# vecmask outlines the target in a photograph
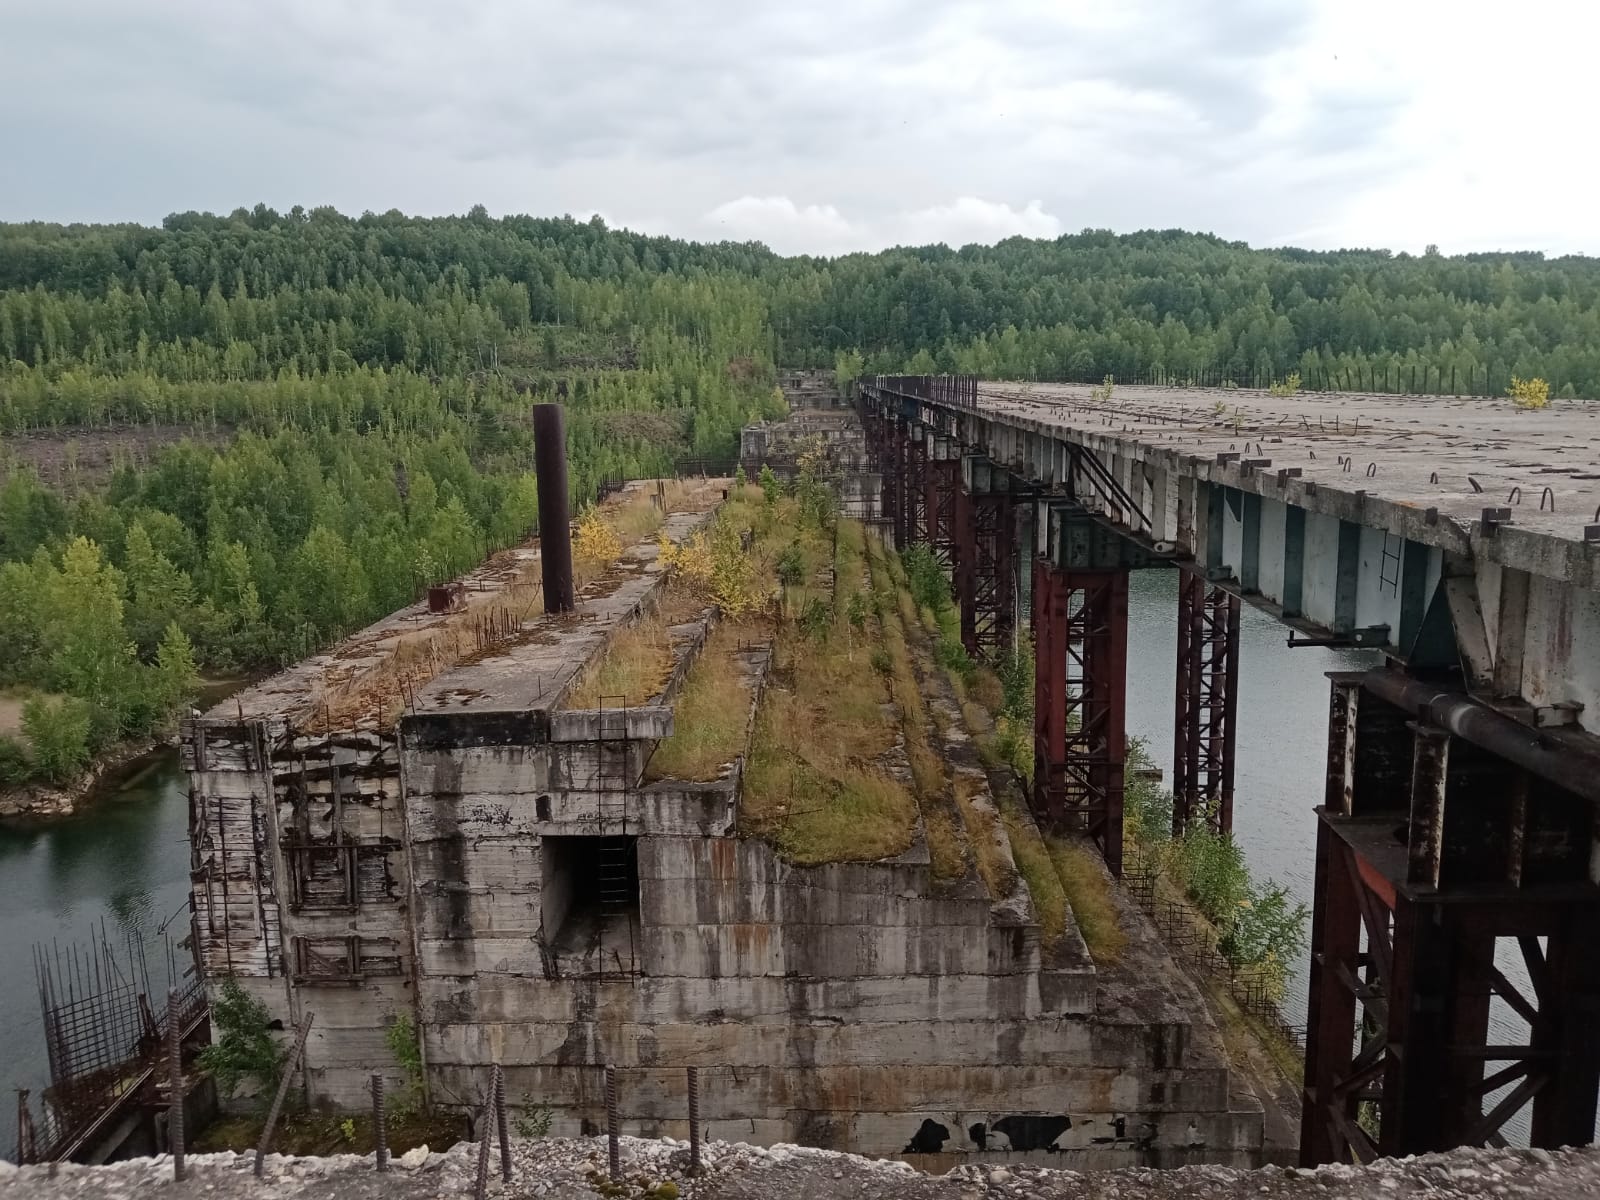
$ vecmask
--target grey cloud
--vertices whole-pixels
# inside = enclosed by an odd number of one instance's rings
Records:
[[[347,209],[461,210],[480,199],[496,210],[593,212],[679,234],[704,232],[704,215],[742,197],[784,197],[799,214],[835,207],[849,227],[879,238],[919,235],[946,219],[952,231],[1011,228],[1032,200],[1062,224],[1215,226],[1232,236],[1267,236],[1284,218],[1314,223],[1333,201],[1264,167],[1301,144],[1307,154],[1358,158],[1382,137],[1404,97],[1313,96],[1295,129],[1274,132],[1270,64],[1297,53],[1312,6],[1299,0],[1134,0],[1105,24],[1053,0],[820,0],[809,6],[678,0],[477,0],[453,6],[412,0],[283,0],[278,4],[218,5],[192,0],[60,0],[16,13],[0,46],[0,76],[44,116],[22,124],[0,192],[0,217],[155,218],[174,208],[333,202]],[[841,238],[835,225],[784,218],[790,229]],[[962,196],[995,206],[996,222],[974,219]],[[113,162],[124,186],[104,189],[104,167]],[[754,219],[787,209],[739,209]],[[999,115],[1011,96],[1023,110]]]

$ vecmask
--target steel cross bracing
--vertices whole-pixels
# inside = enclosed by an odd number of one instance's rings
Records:
[[[1128,578],[1127,570],[1065,570],[1036,557],[1033,575],[1033,629],[1035,644],[1035,765],[1033,805],[1035,816],[1047,830],[1084,834],[1098,842],[1110,871],[1120,878],[1122,867],[1122,828],[1124,791]]]
[[[907,446],[908,452],[906,476],[907,543],[927,543],[931,540],[929,535],[928,476],[929,461],[927,456],[926,435],[919,426],[914,425]]]
[[[1173,833],[1180,837],[1192,820],[1203,819],[1219,834],[1232,831],[1241,602],[1238,596],[1208,584],[1199,573],[1186,568],[1179,573],[1173,779]]]
[[[1014,509],[1009,492],[996,491],[971,494],[965,498],[970,517],[970,573],[960,586],[970,593],[970,601],[962,610],[963,641],[969,653],[992,661],[1011,650],[1015,626],[1016,590],[1014,567],[1017,555]]]
[[[1580,796],[1547,777],[1562,772],[1513,721],[1392,670],[1335,677],[1330,714],[1328,798],[1318,817],[1301,1154],[1302,1165],[1414,1154],[1466,1145],[1499,1144],[1512,1117],[1531,1106],[1527,1134],[1533,1146],[1554,1147],[1592,1142],[1600,1078],[1600,961],[1589,946],[1600,911],[1600,890],[1587,880],[1595,795]],[[1491,1033],[1491,1002],[1504,1006]]]
[[[962,507],[959,502],[961,490],[961,462],[959,458],[931,459],[927,464],[927,484],[925,492],[925,508],[928,530],[928,543],[942,564],[953,572],[956,568],[958,555],[958,521]]]
[[[903,462],[901,432],[898,420],[880,409],[878,419],[880,434],[876,462],[882,475],[882,513],[897,548],[904,544],[904,513],[902,489]]]

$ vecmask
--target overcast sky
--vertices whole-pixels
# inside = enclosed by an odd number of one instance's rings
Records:
[[[157,221],[171,210],[331,204],[344,211],[462,212],[480,201],[493,213],[601,214],[610,224],[698,239],[760,239],[781,252],[837,253],[901,243],[993,241],[1014,234],[1050,236],[1087,227],[1199,229],[1261,245],[1517,248],[1600,253],[1600,158],[1593,150],[1600,7],[1589,0],[987,0],[0,0],[0,219]]]

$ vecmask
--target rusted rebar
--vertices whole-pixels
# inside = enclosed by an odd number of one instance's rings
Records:
[[[610,1177],[611,1181],[619,1181],[620,1174],[619,1122],[615,1067],[609,1064],[605,1066],[605,1094],[608,1146],[608,1158]]]
[[[698,1067],[690,1066],[687,1070],[690,1145],[690,1174],[697,1177],[700,1170],[700,1136]]]
[[[258,1145],[254,1165],[254,1173],[257,1178],[263,1177],[265,1155],[270,1148],[276,1125],[294,1073],[297,1069],[315,1014],[307,1010],[303,1023],[298,1029],[296,1038],[285,1066]]]
[[[170,988],[168,992],[167,1015],[167,1039],[169,1090],[168,1125],[169,1144],[173,1165],[173,1177],[177,1183],[186,1179],[184,1129],[184,1097],[181,1046],[182,1037],[178,989]]]
[[[510,1184],[512,1177],[512,1163],[509,1139],[508,1120],[503,1069],[497,1062],[493,1068],[494,1101],[497,1133],[500,1146],[501,1170],[503,1183]]]
[[[387,1141],[383,1078],[381,1073],[373,1072],[370,1076],[373,1130],[375,1146],[375,1164],[377,1172],[387,1172],[389,1156]]]

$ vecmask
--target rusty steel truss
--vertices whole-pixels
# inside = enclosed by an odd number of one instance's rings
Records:
[[[1457,693],[1386,670],[1333,676],[1327,802],[1319,809],[1301,1153],[1303,1165],[1422,1153],[1464,1145],[1503,1144],[1503,1130],[1525,1109],[1531,1145],[1553,1147],[1591,1142],[1600,1087],[1600,959],[1589,945],[1600,910],[1600,890],[1587,880],[1593,824],[1593,775],[1517,723]]]
[[[1124,782],[1128,589],[1127,570],[1067,570],[1041,557],[1033,561],[1033,632],[1035,647],[1035,686],[1033,811],[1042,826],[1050,831],[1080,833],[1096,840],[1113,875],[1121,877]]]
[[[968,493],[963,506],[969,519],[960,544],[971,552],[963,558],[963,569],[968,575],[962,584],[964,599],[961,616],[963,644],[970,654],[991,662],[1012,650],[1016,619],[1016,590],[1015,567],[1017,552],[1013,499],[1007,491]]]
[[[1241,602],[1238,596],[1208,584],[1197,571],[1187,568],[1179,571],[1173,775],[1173,834],[1180,837],[1193,820],[1204,819],[1218,834],[1232,831]]]
[[[965,510],[959,501],[961,490],[961,462],[959,458],[947,457],[928,460],[926,473],[925,508],[929,545],[942,565],[954,572],[958,562],[959,520]]]

